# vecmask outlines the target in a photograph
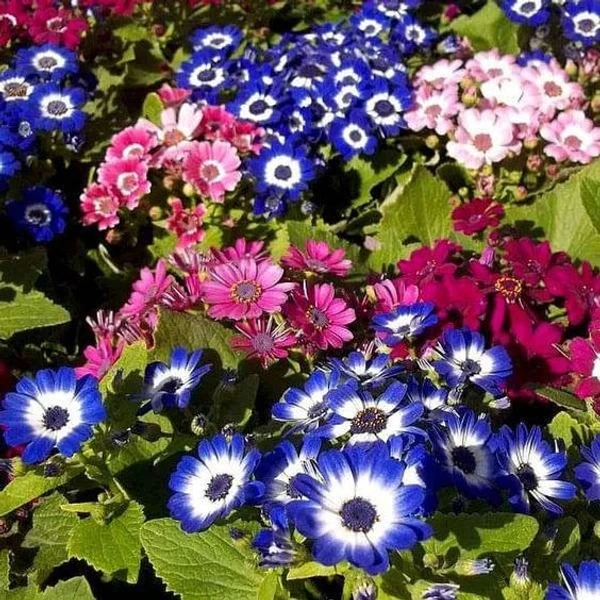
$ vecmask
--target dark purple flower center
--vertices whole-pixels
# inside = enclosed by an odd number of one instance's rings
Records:
[[[526,15],[531,14],[535,12],[537,8],[537,6],[535,2],[525,2],[521,7],[521,12]]]
[[[349,137],[351,141],[357,143],[361,141],[362,140],[362,136],[361,132],[357,130],[354,130],[350,132]]]
[[[455,467],[467,474],[471,474],[475,472],[476,468],[476,461],[473,452],[468,448],[464,446],[458,446],[452,450],[452,460]]]
[[[359,532],[366,533],[370,531],[378,517],[374,506],[368,501],[361,497],[357,497],[344,503],[339,513],[342,519],[343,525],[348,529],[354,532]]]
[[[469,376],[475,375],[481,373],[481,367],[477,362],[472,359],[467,359],[461,363],[460,368],[464,375]]]
[[[33,205],[26,209],[25,214],[25,219],[30,223],[37,226],[43,226],[48,224],[51,220],[51,212],[45,205],[41,204]]]
[[[50,70],[54,68],[57,64],[57,63],[56,59],[50,56],[45,56],[40,59],[38,63],[40,68],[44,69],[45,70]]]
[[[387,415],[379,409],[375,407],[368,407],[358,413],[351,422],[350,433],[353,434],[362,434],[366,433],[371,434],[377,434],[385,429],[387,422]]]
[[[250,281],[243,281],[234,285],[231,292],[231,295],[234,300],[239,303],[250,303],[258,299],[262,291],[261,287],[256,282]]]
[[[251,104],[249,108],[249,112],[254,115],[260,115],[264,113],[268,108],[268,104],[263,100],[257,100]]]
[[[320,330],[327,327],[329,321],[325,312],[315,307],[310,307],[306,314],[308,318],[314,326],[315,328]]]
[[[171,376],[158,385],[157,392],[161,392],[169,394],[175,394],[181,388],[183,384],[182,380],[178,377]]]
[[[225,499],[230,490],[233,482],[233,477],[228,474],[219,474],[212,478],[206,490],[205,495],[208,499],[214,502]]]
[[[4,88],[4,96],[11,98],[23,98],[27,96],[28,87],[25,83],[19,82],[9,82]]]
[[[318,65],[314,64],[303,64],[298,70],[298,75],[303,78],[311,79],[320,77],[324,74],[321,69]]]
[[[207,68],[209,69],[200,70],[196,75],[197,80],[206,83],[211,81],[215,79],[215,71],[211,68]]]
[[[383,99],[378,101],[377,101],[374,107],[375,111],[379,116],[384,117],[388,117],[395,113],[395,109],[392,103],[388,100]]]
[[[290,167],[286,165],[280,165],[276,167],[274,174],[277,179],[285,181],[289,180],[292,176],[292,171]]]
[[[269,333],[261,332],[256,335],[253,339],[253,346],[259,354],[264,354],[270,352],[274,346],[274,342],[273,338]]]
[[[57,405],[46,410],[43,417],[43,424],[46,429],[53,431],[57,431],[63,428],[69,422],[69,414],[67,410]]]
[[[538,485],[538,479],[532,467],[528,464],[521,464],[517,469],[516,473],[526,491],[530,491],[536,489]]]
[[[317,402],[307,410],[307,415],[309,419],[315,419],[320,417],[324,415],[326,411],[327,407],[324,402]]]
[[[68,112],[68,108],[65,102],[61,100],[54,100],[49,102],[47,106],[47,112],[54,116],[62,116]]]
[[[580,20],[578,24],[578,28],[580,32],[587,33],[585,34],[590,33],[594,30],[595,26],[595,25],[594,21],[590,18],[585,18],[581,20]]]

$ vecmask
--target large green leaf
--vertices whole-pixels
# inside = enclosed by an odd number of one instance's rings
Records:
[[[131,502],[122,513],[114,517],[108,523],[99,523],[91,517],[78,522],[73,529],[68,544],[69,557],[83,559],[93,567],[113,577],[124,579],[131,584],[137,581],[141,556],[140,530],[144,521],[144,516],[141,506],[135,502]]]
[[[142,527],[141,536],[143,546],[157,574],[165,583],[168,589],[180,595],[183,600],[257,600],[264,575],[256,568],[252,553],[248,546],[232,541],[228,526],[213,526],[203,533],[187,534],[181,530],[178,523],[170,519],[160,519],[148,522]]]
[[[95,600],[91,589],[85,577],[79,576],[65,581],[61,581],[54,586],[46,589],[43,595],[43,600]]]

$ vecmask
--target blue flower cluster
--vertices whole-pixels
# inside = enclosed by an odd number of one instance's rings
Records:
[[[501,0],[501,5],[507,16],[513,21],[536,27],[542,26],[549,23],[555,10],[560,12],[560,18],[565,36],[571,41],[580,43],[583,47],[590,47],[600,43],[600,0],[566,0],[566,2],[555,2],[551,0]]]
[[[194,52],[190,60],[183,64],[177,78],[178,86],[194,90],[194,99],[212,103],[225,102],[227,109],[239,118],[251,121],[263,127],[271,140],[259,156],[246,165],[258,184],[254,210],[258,214],[281,215],[289,201],[295,201],[316,176],[324,157],[318,151],[333,147],[346,161],[359,154],[373,155],[380,140],[397,135],[404,126],[403,112],[411,103],[410,88],[403,59],[417,50],[429,47],[436,38],[434,31],[420,23],[412,14],[422,1],[371,0],[364,3],[362,9],[345,21],[321,26],[305,33],[283,35],[278,42],[265,50],[249,45],[240,53],[241,32],[233,27],[199,29],[192,36]]]

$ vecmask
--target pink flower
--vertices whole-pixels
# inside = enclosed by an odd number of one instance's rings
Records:
[[[158,144],[155,132],[151,131],[142,125],[138,125],[132,127],[128,127],[115,135],[111,140],[111,146],[107,149],[106,158],[109,161],[119,159],[126,159],[130,158],[143,159]]]
[[[178,237],[177,248],[185,248],[192,246],[201,241],[204,237],[206,232],[202,229],[203,219],[206,213],[206,209],[203,204],[199,204],[193,209],[188,209],[184,208],[181,199],[173,197],[168,200],[172,212],[167,221],[166,228]]]
[[[137,207],[141,198],[146,194],[150,192],[151,186],[148,176],[148,166],[146,162],[133,158],[126,159],[116,159],[102,164],[98,171],[98,181],[108,189],[111,194],[119,199],[120,205],[125,205],[128,209],[133,209]]]
[[[470,75],[480,82],[486,81],[498,77],[511,77],[519,72],[519,67],[516,63],[516,58],[512,55],[501,55],[497,48],[486,52],[479,52],[470,60],[466,64],[466,69]]]
[[[449,141],[447,145],[448,155],[460,162],[470,169],[477,169],[486,164],[492,164],[500,161],[506,157],[512,152],[520,151],[521,144],[515,139],[513,125],[506,115],[496,110],[479,110],[474,108],[463,111],[458,118],[459,126],[455,132],[455,141]]]
[[[249,122],[239,121],[235,121],[224,128],[224,139],[229,142],[234,146],[242,153],[247,153],[251,152],[255,154],[259,153],[263,144],[263,138],[265,134],[265,130]]]
[[[575,393],[582,398],[592,397],[600,395],[600,331],[596,330],[591,332],[589,341],[581,338],[575,338],[570,345],[570,350],[572,366],[573,371],[581,377],[575,388]]]
[[[166,272],[166,264],[163,260],[159,260],[154,271],[149,268],[143,268],[140,272],[140,279],[133,284],[133,290],[125,306],[121,309],[120,314],[126,317],[137,317],[142,316],[148,309],[153,309],[159,304],[165,293],[173,283],[173,278]]]
[[[344,326],[356,321],[356,315],[354,309],[350,308],[343,299],[335,297],[335,289],[333,285],[325,283],[312,286],[305,286],[303,292],[297,292],[292,295],[292,301],[286,308],[287,315],[292,325],[301,330],[306,340],[317,348],[325,350],[329,347],[341,348],[344,343],[353,339],[353,335],[349,329]]]
[[[117,361],[121,355],[125,344],[123,340],[119,340],[115,348],[108,340],[104,339],[98,341],[97,346],[89,346],[84,349],[83,354],[86,359],[86,363],[80,367],[76,367],[75,371],[78,378],[88,375],[92,375],[100,381]]]
[[[71,10],[61,7],[56,8],[51,6],[37,7],[33,12],[30,20],[27,26],[27,32],[36,44],[52,43],[62,45],[72,50],[78,46],[83,34],[88,28],[88,24],[87,20],[81,17],[76,17]]]
[[[462,79],[465,73],[462,60],[454,60],[442,59],[437,61],[432,65],[428,65],[421,68],[418,72],[415,79],[415,84],[420,86],[426,84],[436,89],[441,90],[450,88],[457,85]]]
[[[211,249],[215,260],[219,263],[225,264],[231,262],[237,262],[243,259],[252,259],[257,261],[268,260],[268,258],[263,241],[249,241],[244,238],[238,238],[233,245],[220,250],[215,248]]]
[[[559,162],[567,160],[584,164],[590,163],[591,159],[600,156],[600,128],[594,126],[593,122],[585,116],[584,112],[580,110],[569,110],[561,113],[552,121],[543,125],[540,130],[541,137],[551,143],[544,147],[544,153]]]
[[[414,97],[413,108],[404,114],[407,125],[413,131],[420,131],[425,128],[434,130],[440,135],[445,135],[455,128],[453,119],[458,113],[462,106],[459,102],[456,87],[445,88],[439,91],[424,87],[420,87]]]
[[[83,214],[82,220],[85,225],[97,224],[99,230],[103,230],[114,227],[120,220],[117,213],[119,209],[119,199],[111,193],[109,189],[102,184],[92,183],[84,192],[80,197],[81,207]]]
[[[259,262],[250,258],[244,258],[235,263],[219,264],[210,268],[207,280],[202,283],[203,301],[211,305],[207,314],[216,319],[223,319],[228,318],[234,320],[257,318],[264,312],[271,313],[279,311],[288,298],[287,293],[295,287],[295,283],[287,282],[279,283],[284,273],[282,268],[266,260]]]
[[[373,288],[377,302],[376,307],[376,312],[388,312],[401,305],[410,305],[418,302],[420,295],[419,288],[415,285],[406,285],[403,279],[399,278],[393,279],[385,279],[374,284]]]
[[[263,318],[251,320],[236,324],[236,328],[241,335],[234,336],[231,340],[232,347],[245,352],[248,358],[258,357],[264,369],[270,364],[288,356],[288,349],[297,343],[296,336],[292,333],[284,322],[277,325],[272,316],[267,321]]]
[[[163,104],[167,107],[177,107],[191,96],[191,90],[188,90],[180,88],[174,88],[165,82],[157,92]]]
[[[476,198],[465,204],[461,204],[452,211],[453,226],[456,231],[461,231],[467,235],[472,235],[484,230],[489,227],[497,227],[501,219],[504,215],[504,210],[502,206],[496,203],[490,198]]]
[[[233,126],[236,121],[235,117],[230,113],[222,105],[208,106],[203,107],[203,118],[200,133],[208,141],[221,140],[225,139],[225,131],[229,128]]]
[[[348,274],[352,266],[351,260],[345,259],[345,250],[339,249],[331,250],[325,241],[307,240],[305,247],[305,252],[292,245],[289,249],[287,255],[283,257],[282,262],[286,266],[303,271],[307,271],[319,274],[331,274],[342,277]]]
[[[241,178],[241,172],[238,170],[241,164],[237,151],[230,143],[218,140],[213,142],[195,142],[188,151],[183,167],[183,175],[185,180],[190,183],[204,196],[210,197],[214,202],[223,202],[225,193],[234,190]]]
[[[454,273],[458,267],[451,260],[454,254],[460,250],[459,246],[447,240],[440,240],[432,247],[422,247],[412,252],[409,259],[401,260],[397,263],[397,267],[401,271],[406,283],[419,285],[433,278]]]

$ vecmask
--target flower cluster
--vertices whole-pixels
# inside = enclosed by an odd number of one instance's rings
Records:
[[[262,129],[252,124],[236,119],[222,107],[196,104],[188,101],[190,92],[165,85],[158,94],[163,106],[158,125],[144,119],[114,135],[97,174],[97,181],[88,186],[80,198],[84,224],[96,224],[101,231],[119,224],[121,211],[135,209],[152,188],[151,173],[161,173],[170,179],[170,188],[189,184],[201,199],[222,203],[226,193],[234,191],[242,177],[240,155],[257,153],[261,145]],[[186,209],[180,197],[172,196],[168,202],[171,213],[167,221],[167,228],[177,236],[178,246],[184,248],[201,241],[204,234],[202,227],[205,208],[202,203]]]

